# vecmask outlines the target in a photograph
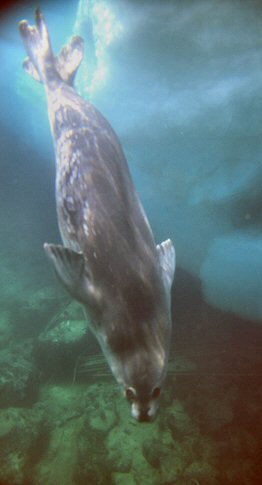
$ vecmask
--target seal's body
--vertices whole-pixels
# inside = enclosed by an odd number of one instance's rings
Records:
[[[108,122],[93,106],[78,95],[72,85],[75,74],[83,56],[83,40],[79,37],[74,37],[69,45],[63,49],[57,58],[53,55],[46,25],[41,12],[36,10],[36,27],[30,27],[26,21],[20,22],[20,30],[28,55],[23,67],[34,77],[45,85],[48,103],[49,117],[55,145],[57,169],[56,176],[56,196],[59,227],[64,246],[45,244],[45,249],[58,277],[70,294],[84,305],[91,318],[93,331],[97,337],[113,373],[132,404],[132,415],[141,421],[150,421],[154,416],[161,388],[166,372],[171,327],[170,316],[170,292],[174,271],[174,249],[170,239],[156,247],[150,227],[134,187],[119,140]]]

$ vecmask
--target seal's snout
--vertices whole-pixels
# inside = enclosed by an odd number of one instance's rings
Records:
[[[152,422],[153,421],[153,417],[149,415],[149,408],[145,410],[144,410],[139,413],[138,418],[137,418],[139,422],[148,423]]]
[[[153,422],[156,416],[157,411],[159,403],[159,398],[161,391],[160,387],[156,387],[150,392],[145,394],[140,392],[139,395],[134,387],[128,387],[125,392],[128,400],[131,404],[131,411],[132,417],[136,419],[139,422],[148,423]]]
[[[143,423],[151,423],[154,421],[156,414],[154,409],[150,405],[146,407],[139,407],[139,405],[133,405],[132,408],[132,415],[138,422]]]

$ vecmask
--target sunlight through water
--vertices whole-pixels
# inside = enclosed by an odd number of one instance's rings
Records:
[[[82,94],[86,94],[91,98],[95,91],[101,89],[106,81],[108,75],[107,56],[107,49],[115,39],[119,37],[123,32],[123,27],[112,8],[108,3],[102,0],[79,0],[74,29],[74,33],[82,36],[87,39],[90,45],[85,46],[88,54],[83,60],[81,85],[79,88]],[[93,45],[93,52],[89,52]]]

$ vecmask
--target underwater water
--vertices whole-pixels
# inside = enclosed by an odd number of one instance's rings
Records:
[[[138,423],[131,418],[129,405],[123,397],[105,362],[97,343],[88,330],[81,306],[66,295],[53,276],[42,247],[44,242],[60,243],[55,206],[55,161],[43,86],[31,79],[21,68],[25,53],[18,31],[18,23],[23,17],[34,23],[34,1],[21,2],[0,11],[0,57],[1,61],[0,92],[0,221],[1,227],[0,288],[0,484],[19,485],[254,485],[262,483],[262,385],[262,36],[262,4],[257,0],[218,0],[158,1],[112,0],[46,1],[39,3],[46,17],[55,53],[76,33],[85,39],[85,57],[76,79],[76,90],[92,101],[108,119],[120,137],[137,188],[158,242],[171,237],[176,247],[177,267],[172,295],[173,331],[168,375],[158,415],[153,424]]]

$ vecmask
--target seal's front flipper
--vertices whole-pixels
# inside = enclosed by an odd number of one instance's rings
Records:
[[[175,270],[175,249],[172,241],[169,239],[156,246],[157,247],[159,258],[160,265],[162,270],[162,276],[166,290],[170,293],[171,286],[173,281]]]
[[[71,296],[80,302],[85,304],[92,305],[99,302],[99,293],[93,285],[91,276],[88,272],[85,259],[82,252],[77,252],[63,246],[44,243],[44,249],[48,257],[52,264],[56,274],[59,280],[67,291],[69,292]]]

